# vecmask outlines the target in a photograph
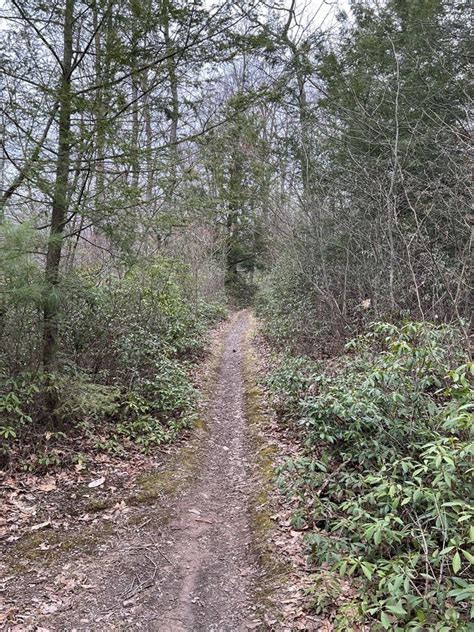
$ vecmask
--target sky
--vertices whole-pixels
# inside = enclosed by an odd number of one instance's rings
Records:
[[[296,9],[303,24],[310,22],[314,25],[325,30],[330,28],[336,24],[336,17],[341,11],[350,12],[350,4],[349,0],[296,0]],[[292,0],[280,0],[282,1],[269,0],[269,4],[284,6],[288,8],[291,4]]]

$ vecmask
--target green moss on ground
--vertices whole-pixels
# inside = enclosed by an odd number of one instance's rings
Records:
[[[257,360],[252,347],[251,340],[254,334],[254,323],[253,318],[244,345],[244,360],[243,364],[245,408],[251,443],[255,453],[259,477],[259,493],[253,498],[251,506],[251,526],[254,548],[258,554],[261,573],[255,587],[258,611],[262,614],[270,612],[275,609],[275,598],[282,583],[288,575],[291,567],[283,563],[275,556],[275,552],[270,545],[271,537],[275,527],[272,518],[271,493],[274,488],[275,474],[275,458],[278,448],[274,445],[269,445],[265,439],[265,429],[268,423],[267,413],[263,404],[263,391],[257,384],[256,370]]]
[[[85,556],[93,555],[101,543],[113,533],[113,525],[109,522],[104,522],[90,526],[80,531],[54,531],[50,529],[28,534],[19,541],[5,554],[4,559],[9,569],[13,573],[25,572],[32,563],[39,563],[43,565],[50,565],[62,559],[66,553],[68,557],[74,550]]]

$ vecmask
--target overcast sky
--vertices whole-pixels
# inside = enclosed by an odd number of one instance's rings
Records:
[[[298,9],[309,16],[314,16],[314,20],[317,25],[324,28],[330,27],[335,21],[336,16],[339,12],[344,11],[349,12],[349,7],[350,5],[348,0],[297,0]]]
[[[343,11],[350,15],[350,0],[296,0],[296,9],[297,23],[292,30],[301,33],[304,27],[310,27],[310,30],[319,28],[323,31],[327,31],[336,26],[337,22],[337,15]],[[280,10],[283,15],[287,15],[288,10],[292,4],[292,0],[262,0],[263,5],[272,10]]]

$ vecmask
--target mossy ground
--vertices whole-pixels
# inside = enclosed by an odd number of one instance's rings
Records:
[[[275,527],[272,517],[273,513],[271,494],[274,489],[275,475],[275,458],[278,451],[276,446],[269,443],[265,435],[265,430],[268,426],[268,414],[265,409],[264,402],[264,394],[262,388],[258,385],[257,362],[255,351],[252,345],[252,339],[255,334],[255,321],[252,317],[245,341],[244,360],[244,367],[245,408],[249,431],[250,439],[255,456],[259,486],[259,491],[252,500],[251,507],[251,524],[254,548],[258,555],[261,572],[255,587],[256,605],[260,614],[275,611],[275,600],[279,587],[288,575],[290,567],[282,562],[275,556],[275,552],[271,547],[271,537]]]
[[[165,467],[143,473],[136,479],[137,491],[127,499],[128,504],[135,505],[148,505],[153,504],[161,498],[174,496],[185,489],[192,480],[199,466],[200,454],[200,447],[202,430],[197,427],[186,445],[180,447],[169,459]]]
[[[32,562],[46,568],[57,563],[61,563],[65,557],[69,558],[72,554],[79,554],[81,558],[93,555],[97,550],[98,546],[113,534],[113,525],[109,522],[104,522],[98,525],[82,527],[80,531],[75,530],[58,532],[50,529],[29,534],[20,541],[5,555],[4,560],[10,572],[14,574],[27,571]]]

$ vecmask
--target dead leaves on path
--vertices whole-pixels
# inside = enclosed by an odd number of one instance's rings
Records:
[[[105,481],[105,477],[103,476],[99,478],[88,483],[88,487],[91,488],[99,487],[99,486],[103,485]]]
[[[293,529],[290,523],[292,508],[286,503],[282,497],[275,494],[272,501],[278,506],[278,512],[271,516],[275,526],[270,547],[278,558],[291,567],[291,572],[286,576],[283,586],[279,587],[278,594],[278,610],[283,622],[271,628],[280,632],[306,631],[310,632],[318,630],[328,632],[332,632],[333,628],[331,623],[311,614],[308,609],[308,593],[314,584],[307,556],[305,552],[304,533]]]
[[[87,566],[81,560],[67,563],[76,556],[69,554],[71,547],[95,546],[97,534],[104,529],[98,525],[107,521],[120,522],[133,510],[126,500],[135,489],[137,477],[144,468],[144,457],[133,461],[115,464],[105,472],[103,468],[111,463],[102,459],[93,471],[63,471],[44,477],[24,473],[4,478],[1,491],[0,512],[0,539],[5,555],[0,557],[0,611],[0,628],[15,632],[46,629],[35,627],[34,623],[40,617],[54,614],[68,608],[77,590],[96,590],[84,570]],[[67,564],[58,567],[56,559],[66,560]],[[152,461],[148,459],[146,465],[151,468]],[[61,555],[63,550],[68,552],[67,556]]]
[[[5,589],[8,583],[15,580],[14,576],[5,577],[0,585],[0,628],[9,630],[9,632],[25,632],[33,629],[37,632],[49,632],[49,628],[43,627],[37,627],[34,623],[38,615],[51,615],[67,607],[73,593],[79,589],[88,590],[93,590],[97,587],[91,584],[86,574],[77,569],[72,563],[65,565],[58,575],[51,577],[48,571],[37,570],[32,580],[36,586],[42,579],[43,581],[37,595],[33,596],[28,606],[12,604],[2,597],[2,593]]]
[[[77,522],[92,522],[98,519],[112,520],[118,510],[123,510],[123,502],[133,489],[137,476],[145,470],[156,468],[158,464],[156,457],[137,454],[125,461],[105,454],[97,454],[87,469],[83,465],[45,475],[17,472],[0,478],[0,543],[7,547],[29,533],[50,529],[69,529]]]

